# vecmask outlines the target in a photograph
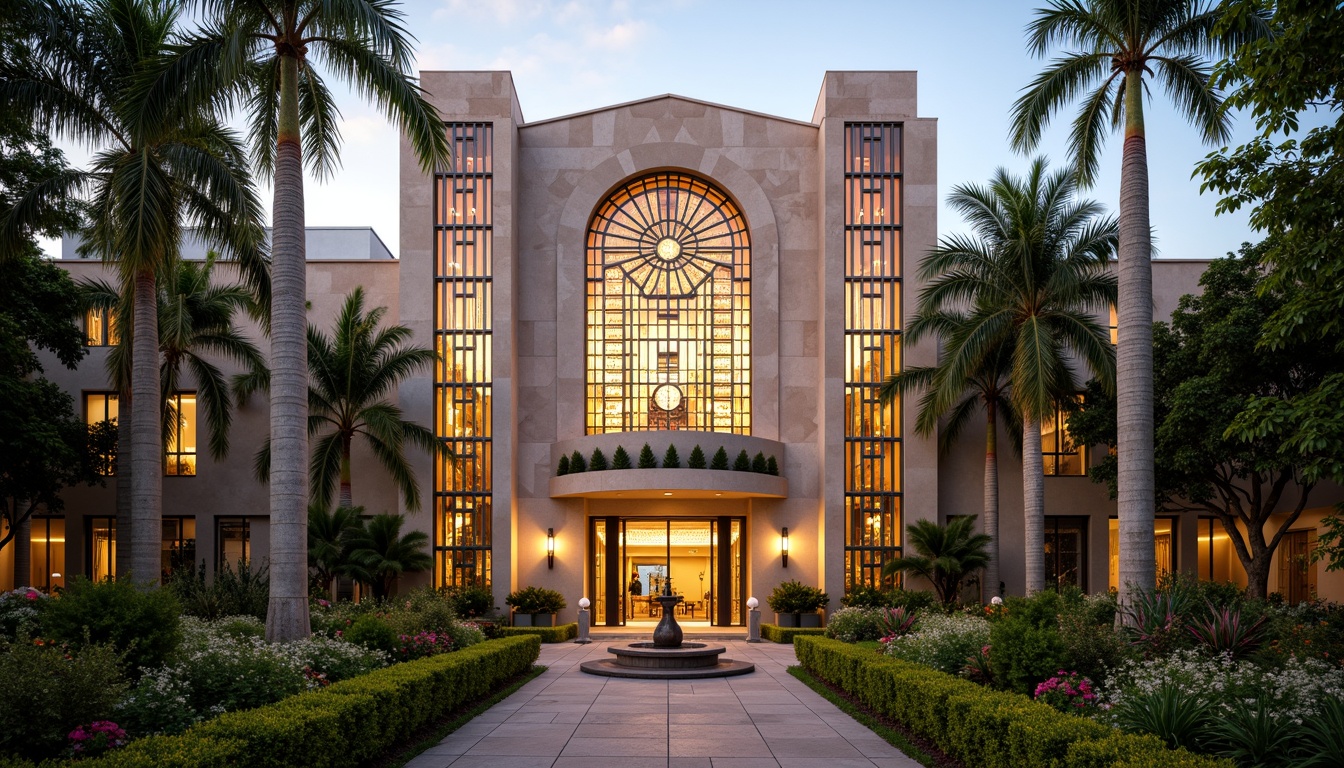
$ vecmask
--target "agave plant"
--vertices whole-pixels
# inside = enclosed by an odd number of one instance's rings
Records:
[[[1167,589],[1150,590],[1135,590],[1131,596],[1131,603],[1124,610],[1125,620],[1125,630],[1129,636],[1131,644],[1142,648],[1147,655],[1160,655],[1170,650],[1184,634],[1183,630],[1193,602],[1193,593],[1179,584],[1174,584]]]
[[[879,610],[878,623],[884,637],[897,636],[902,636],[909,633],[913,628],[916,622],[916,614],[912,611],[908,611],[906,607],[902,606],[896,608]]]
[[[1203,647],[1216,654],[1228,654],[1234,659],[1240,659],[1256,651],[1266,640],[1268,628],[1268,616],[1262,616],[1254,622],[1249,622],[1239,608],[1229,607],[1218,608],[1211,602],[1207,602],[1208,612],[1206,617],[1189,625],[1188,629]]]

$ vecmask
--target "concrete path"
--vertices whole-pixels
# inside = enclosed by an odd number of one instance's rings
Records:
[[[786,667],[797,663],[791,645],[728,640],[726,657],[756,663],[754,674],[713,680],[661,681],[615,679],[582,674],[577,667],[581,661],[609,657],[606,641],[585,646],[568,643],[542,646],[539,662],[549,670],[409,763],[409,768],[700,768],[918,768],[918,764],[786,673]]]

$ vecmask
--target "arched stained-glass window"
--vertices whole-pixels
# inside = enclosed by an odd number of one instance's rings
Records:
[[[635,178],[615,190],[595,211],[587,232],[587,433],[673,429],[750,433],[750,245],[746,222],[732,199],[708,182],[686,174],[662,172]]]

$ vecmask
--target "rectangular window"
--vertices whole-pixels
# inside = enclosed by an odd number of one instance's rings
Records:
[[[1116,305],[1110,305],[1108,323],[1110,341],[1112,345],[1118,344],[1118,319]]]
[[[168,438],[165,448],[165,475],[170,476],[195,476],[197,472],[197,401],[195,393],[176,393],[168,398],[165,417],[169,422]]]
[[[90,309],[86,311],[84,320],[85,321],[86,346],[115,346],[119,344],[119,334],[116,322],[115,312],[104,309]]]
[[[1317,598],[1317,563],[1313,562],[1312,555],[1317,546],[1317,533],[1315,529],[1289,531],[1282,541],[1277,555],[1279,562],[1279,575],[1278,592],[1283,595],[1287,604],[1294,605]]]
[[[84,396],[86,422],[93,430],[116,430],[119,413],[119,398],[116,393],[106,392],[86,392]],[[98,470],[103,475],[114,476],[116,471],[116,456],[115,449],[109,448],[99,455]]]
[[[1215,517],[1200,517],[1198,521],[1198,537],[1197,570],[1200,580],[1219,582],[1232,582],[1236,580],[1235,575],[1240,566],[1234,568],[1235,555],[1231,540],[1221,522]]]
[[[436,460],[434,478],[436,583],[440,585],[490,584],[492,474],[493,208],[493,131],[490,123],[450,123],[447,128],[453,147],[453,167],[434,178],[435,339],[440,361],[435,371],[435,435],[454,451],[456,461]]]
[[[1158,579],[1176,570],[1177,517],[1157,517],[1154,522],[1154,541],[1156,572]],[[1117,517],[1110,517],[1109,522],[1109,534],[1108,581],[1110,589],[1119,590],[1119,526]]]
[[[217,557],[216,570],[226,567],[237,568],[240,563],[250,563],[251,558],[250,545],[250,520],[242,517],[218,517],[216,522]]]
[[[1087,587],[1087,517],[1046,516],[1045,521],[1045,579],[1047,587],[1058,589],[1068,586],[1075,586],[1085,591]]]
[[[66,582],[65,548],[66,538],[65,519],[59,517],[33,516],[30,520],[30,566],[29,577],[26,584],[50,593],[53,587],[63,587]]]
[[[1041,424],[1043,469],[1046,476],[1081,476],[1086,475],[1088,463],[1086,446],[1076,445],[1070,437],[1067,427],[1067,421],[1072,409],[1065,407],[1056,408],[1055,416]],[[1077,395],[1076,402],[1081,402],[1081,395]]]
[[[98,581],[113,578],[117,575],[116,562],[116,519],[112,517],[85,517],[86,553],[86,576],[94,581]]]
[[[883,563],[900,553],[902,526],[900,404],[880,404],[876,391],[888,376],[901,370],[899,328],[902,158],[901,154],[902,126],[897,123],[848,123],[845,127],[844,196],[844,401],[845,585],[879,585]]]
[[[196,520],[192,517],[164,517],[162,521],[162,548],[161,563],[162,575],[165,579],[172,574],[181,570],[192,570],[196,565]]]

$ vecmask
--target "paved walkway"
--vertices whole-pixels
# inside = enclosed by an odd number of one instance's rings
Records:
[[[791,645],[730,640],[724,657],[755,662],[757,671],[748,675],[710,680],[664,681],[614,679],[583,674],[577,667],[582,660],[611,657],[605,650],[609,643],[543,645],[539,662],[549,670],[406,765],[413,768],[683,768],[918,768],[915,762],[785,672],[796,661]]]

